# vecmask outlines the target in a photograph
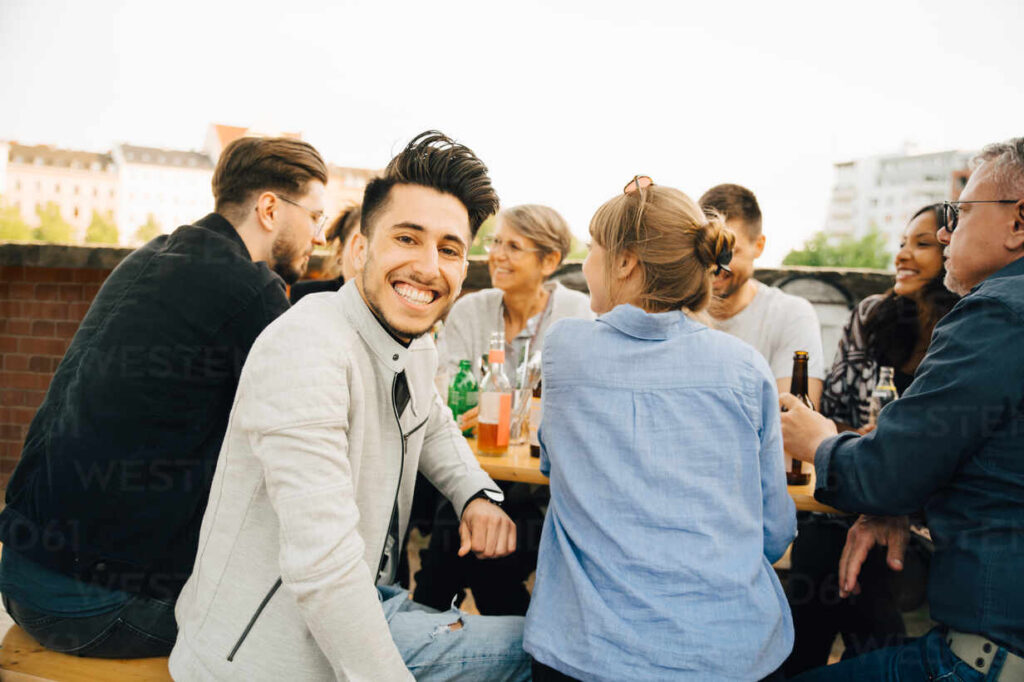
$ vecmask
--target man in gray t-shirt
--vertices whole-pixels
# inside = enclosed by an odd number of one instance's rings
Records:
[[[794,350],[806,350],[809,354],[809,396],[817,407],[823,390],[824,362],[819,322],[812,306],[807,300],[765,285],[752,278],[755,260],[762,254],[766,239],[762,231],[761,213],[755,196],[751,191],[738,185],[724,184],[711,188],[701,197],[700,206],[717,211],[725,220],[726,225],[735,236],[734,253],[729,272],[721,272],[714,282],[715,299],[710,309],[716,328],[731,334],[752,345],[766,358],[776,379],[779,392],[789,392]]]

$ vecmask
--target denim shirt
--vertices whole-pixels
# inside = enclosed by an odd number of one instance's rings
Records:
[[[881,515],[904,515],[924,509],[936,549],[930,572],[929,596],[932,618],[954,629],[980,634],[1024,655],[1024,589],[1020,586],[1024,563],[1024,351],[1024,259],[1020,259],[990,276],[960,301],[935,327],[929,349],[905,395],[881,411],[876,430],[862,438],[848,432],[822,442],[815,458],[818,486],[815,495],[820,501],[848,511]]]
[[[552,326],[545,341],[541,469],[550,476],[551,500],[542,535],[535,589],[527,617],[524,648],[540,662],[585,680],[759,679],[773,672],[789,653],[793,642],[792,616],[772,566],[795,536],[795,510],[786,488],[775,382],[764,358],[746,343],[696,322],[680,312],[652,314],[624,304],[595,321],[565,319]]]

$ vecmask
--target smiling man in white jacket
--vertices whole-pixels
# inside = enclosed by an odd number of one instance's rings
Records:
[[[433,131],[415,138],[366,189],[357,254],[361,272],[338,292],[310,295],[265,330],[255,343],[243,371],[203,522],[194,571],[176,605],[179,634],[168,665],[176,680],[479,680],[529,680],[529,659],[522,649],[522,618],[467,616],[456,610],[438,612],[415,604],[394,584],[400,541],[406,531],[416,471],[420,471],[462,511],[462,552],[497,558],[515,550],[515,526],[497,505],[501,491],[480,468],[433,385],[438,355],[427,332],[457,298],[466,272],[468,247],[481,222],[496,210],[498,202],[484,166],[469,149]]]

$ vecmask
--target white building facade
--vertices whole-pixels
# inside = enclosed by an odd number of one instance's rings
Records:
[[[826,234],[840,236],[863,237],[872,227],[876,227],[887,237],[889,251],[895,253],[900,236],[910,217],[920,208],[926,205],[956,198],[959,194],[968,164],[974,152],[954,150],[927,154],[877,156],[835,164],[835,180],[825,225]]]
[[[181,225],[192,223],[215,209],[211,183],[216,160],[226,144],[242,136],[280,135],[300,139],[300,133],[263,133],[239,127],[213,124],[209,128],[203,151],[183,151],[119,144],[108,154],[61,149],[46,145],[29,146],[0,140],[0,198],[4,205],[17,207],[24,221],[32,228],[40,224],[37,210],[52,202],[58,205],[62,218],[72,226],[71,243],[82,243],[94,211],[116,224],[121,244],[137,244],[137,230],[152,218],[162,233],[169,233]],[[332,218],[349,205],[360,201],[366,184],[378,171],[330,164],[325,209]]]
[[[107,154],[59,149],[44,145],[30,146],[5,142],[7,149],[0,178],[4,181],[0,189],[5,204],[19,209],[22,218],[29,226],[38,226],[40,221],[37,211],[52,202],[58,206],[62,217],[72,228],[72,241],[82,241],[94,211],[109,220],[116,220],[117,203],[119,194],[117,173],[112,157]]]

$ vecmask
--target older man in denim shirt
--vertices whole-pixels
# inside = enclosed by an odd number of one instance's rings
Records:
[[[818,478],[817,499],[852,512],[887,517],[924,510],[936,548],[928,589],[933,618],[941,624],[924,638],[804,674],[798,680],[933,680],[951,674],[962,680],[1024,680],[1024,590],[1020,584],[1024,561],[1024,359],[1019,343],[1024,336],[1024,137],[1009,142],[986,147],[959,201],[947,203],[945,227],[938,234],[947,247],[947,287],[965,296],[935,328],[929,351],[904,397],[882,410],[876,431],[862,437],[848,432],[837,436],[831,423],[799,406],[791,396],[783,395],[783,431],[787,452],[815,465]],[[877,542],[889,545],[889,565],[899,571],[906,538],[906,519],[862,517],[852,529],[839,567],[843,596],[856,590],[856,576],[867,550]]]

